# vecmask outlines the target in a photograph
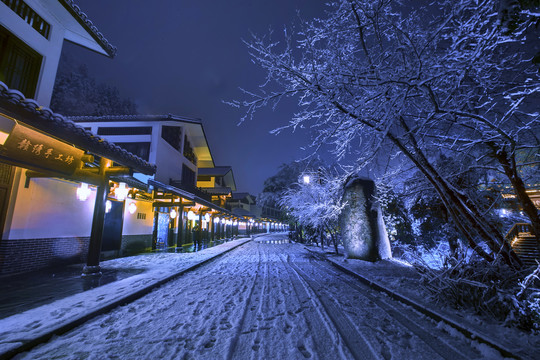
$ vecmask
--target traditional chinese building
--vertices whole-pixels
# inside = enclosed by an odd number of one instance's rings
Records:
[[[128,191],[125,176],[135,172],[150,175],[155,172],[155,166],[146,161],[82,128],[48,109],[63,43],[66,40],[112,58],[117,51],[103,36],[72,1],[2,0],[0,5],[0,224],[2,237],[0,241],[0,273],[13,273],[66,263],[86,261],[88,272],[99,271],[100,250],[117,246],[103,236],[103,228],[110,224],[106,211],[108,197],[117,200]],[[141,198],[145,185],[132,180],[131,185],[137,184],[141,189],[131,188],[131,196],[135,199]]]
[[[144,176],[134,175],[138,180],[148,184],[152,191],[153,221],[146,229],[147,235],[139,250],[146,248],[157,250],[182,251],[211,245],[218,240],[230,237],[238,233],[238,219],[225,208],[225,200],[235,186],[231,167],[222,167],[218,168],[223,174],[204,184],[209,186],[201,187],[200,176],[206,176],[207,169],[215,169],[214,160],[207,141],[202,121],[198,119],[168,114],[162,115],[79,116],[70,118],[80,125],[150,162],[158,165],[154,176]],[[124,237],[123,242],[130,241]]]

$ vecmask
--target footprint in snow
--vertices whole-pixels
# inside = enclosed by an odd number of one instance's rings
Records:
[[[304,357],[305,358],[311,358],[312,354],[307,350],[304,344],[300,344],[298,347],[298,349]]]

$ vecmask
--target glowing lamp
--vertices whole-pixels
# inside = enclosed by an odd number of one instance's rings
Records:
[[[205,214],[204,219],[207,223],[208,222],[210,221],[210,216],[207,212],[207,214]]]
[[[120,182],[118,186],[114,189],[114,193],[117,200],[121,201],[125,200],[128,194],[129,190],[129,189],[126,184],[127,183]]]
[[[86,201],[87,200],[89,196],[91,191],[87,184],[85,183],[81,183],[79,189],[78,187],[76,192],[78,200],[82,201]]]
[[[238,223],[236,219],[233,224],[234,225],[236,226]]]
[[[108,213],[109,213],[112,207],[112,202],[109,200],[108,199],[105,203],[105,212]]]
[[[196,217],[193,211],[190,210],[188,213],[187,218],[188,216],[188,220],[195,220],[196,218]]]
[[[228,219],[222,218],[221,221],[222,224],[226,224],[227,220]]]
[[[177,215],[177,211],[173,208],[172,210],[171,208],[170,215],[169,213],[171,219],[175,219]]]
[[[215,217],[214,219],[214,223],[219,224],[220,222],[220,218],[219,217]]]
[[[310,176],[308,175],[303,175],[303,183],[305,184],[309,184],[310,182]]]
[[[136,202],[131,202],[128,206],[128,210],[130,214],[134,214],[136,212],[137,208],[136,204],[134,203]]]

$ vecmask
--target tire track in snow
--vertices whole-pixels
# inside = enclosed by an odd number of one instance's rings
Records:
[[[256,274],[251,285],[249,293],[244,303],[244,308],[241,317],[236,325],[236,329],[235,334],[232,338],[230,342],[229,349],[227,355],[227,360],[231,360],[233,359],[238,346],[239,340],[243,329],[246,322],[254,294],[258,285],[258,280],[260,276],[261,262],[261,255],[259,247],[257,247],[257,253],[258,257]]]
[[[287,257],[287,263],[294,272],[300,281],[305,284],[306,292],[310,292],[313,297],[317,299],[319,304],[315,307],[324,309],[326,316],[320,314],[321,318],[325,322],[331,321],[339,335],[350,351],[354,359],[365,360],[379,359],[380,358],[369,342],[365,337],[343,313],[342,308],[338,305],[326,294],[318,290],[318,287],[313,279],[309,278],[306,273],[302,270],[294,263],[290,261],[290,257]]]
[[[329,359],[335,359],[338,353],[342,359],[350,358],[353,353],[345,352],[342,345],[344,339],[339,328],[335,327],[330,317],[328,311],[321,311],[321,309],[327,310],[322,305],[321,299],[311,290],[309,286],[293,266],[289,254],[286,258],[280,257],[288,273],[291,285],[300,303],[303,307],[302,313],[308,326],[309,334],[313,339],[315,353],[320,356],[327,354]],[[310,358],[313,354],[306,348],[304,344],[298,343],[298,349],[305,358]],[[372,357],[359,359],[374,359]],[[307,306],[308,302],[312,306]]]
[[[311,263],[318,268],[330,274],[334,278],[354,290],[358,294],[377,306],[392,318],[431,348],[437,354],[442,358],[449,360],[470,358],[472,354],[467,354],[435,336],[430,332],[423,328],[426,322],[425,319],[421,325],[419,319],[424,317],[413,309],[401,303],[385,297],[371,295],[373,290],[345,274],[336,270],[325,263],[321,263],[318,258],[310,257],[315,260]],[[319,291],[329,291],[325,289],[319,289]]]

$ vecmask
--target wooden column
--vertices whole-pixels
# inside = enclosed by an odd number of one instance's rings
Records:
[[[184,208],[182,204],[179,208],[178,221],[177,237],[176,241],[177,249],[179,248],[182,249],[183,241],[184,224],[183,221],[183,210]]]
[[[211,241],[214,242],[215,240],[215,226],[214,222],[215,216],[212,216],[211,219]]]
[[[110,165],[110,160],[101,157],[99,175],[102,179],[101,183],[97,188],[90,238],[87,260],[87,264],[83,269],[83,275],[101,275],[100,266],[99,267],[103,233],[103,229],[105,213],[105,205],[109,189],[108,180],[106,174],[106,170]]]

